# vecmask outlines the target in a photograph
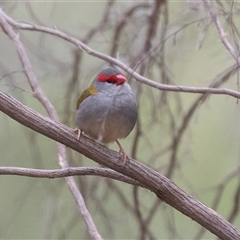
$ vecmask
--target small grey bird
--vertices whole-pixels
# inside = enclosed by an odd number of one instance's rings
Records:
[[[78,136],[78,140],[83,133],[92,138],[103,143],[107,143],[116,141],[119,147],[119,152],[123,158],[123,166],[126,162],[127,155],[120,144],[118,140],[119,139],[127,137],[132,130],[136,123],[138,115],[138,110],[136,100],[130,86],[126,81],[126,79],[118,69],[110,67],[103,70],[98,74],[89,87],[81,95],[77,102],[76,109],[76,121]]]

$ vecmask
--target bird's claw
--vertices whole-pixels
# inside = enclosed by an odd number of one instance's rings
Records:
[[[127,159],[129,159],[128,155],[126,154],[123,148],[117,139],[116,142],[117,143],[119,147],[119,151],[120,157],[122,161],[122,166],[124,167],[127,161]]]
[[[74,132],[77,133],[77,139],[80,140],[81,135],[84,133],[81,129],[77,128],[76,129],[75,127]]]
[[[125,166],[126,163],[129,158],[127,154],[123,151],[120,150],[119,153],[121,156],[120,157],[122,160],[123,161],[122,166]]]

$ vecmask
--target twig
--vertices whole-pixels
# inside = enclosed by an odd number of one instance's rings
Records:
[[[49,178],[51,179],[56,178],[60,178],[72,176],[85,176],[83,175],[99,176],[113,179],[137,186],[141,186],[143,187],[145,186],[128,177],[111,169],[96,167],[71,167],[63,169],[54,169],[50,170],[38,169],[31,168],[11,167],[0,167],[0,175],[13,175],[29,177],[38,178]]]
[[[216,88],[200,87],[182,86],[178,86],[163,84],[154,81],[142,76],[126,65],[122,62],[114,58],[107,55],[94,50],[76,38],[72,37],[67,34],[56,29],[49,28],[47,27],[30,24],[22,23],[17,22],[8,16],[0,9],[0,14],[3,15],[8,22],[10,24],[17,29],[21,29],[35,31],[44,32],[53,35],[57,36],[75,45],[90,55],[97,57],[110,63],[116,65],[126,71],[138,81],[154,88],[165,91],[184,92],[189,93],[212,94],[219,94],[228,95],[240,99],[240,92],[225,88]]]
[[[240,65],[240,59],[237,52],[235,50],[229,41],[228,42],[227,35],[224,30],[221,23],[219,18],[217,15],[216,9],[214,7],[212,3],[211,4],[209,0],[203,0],[203,1],[209,12],[215,24],[219,35],[222,42],[226,48],[230,53],[236,61],[239,67]]]

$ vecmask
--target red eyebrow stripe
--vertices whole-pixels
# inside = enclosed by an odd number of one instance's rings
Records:
[[[114,78],[114,75],[105,75],[99,74],[98,76],[98,80],[102,82],[104,82],[108,80],[110,78]]]
[[[108,80],[109,79],[115,80],[117,82],[125,82],[126,80],[126,79],[122,74],[114,75],[107,75],[100,74],[98,75],[98,79],[100,82],[104,82]]]

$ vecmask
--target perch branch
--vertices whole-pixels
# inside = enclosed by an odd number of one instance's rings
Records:
[[[105,146],[98,143],[84,136],[82,136],[78,142],[76,135],[73,130],[59,122],[42,115],[25,106],[18,101],[7,94],[0,91],[0,110],[23,125],[50,138],[67,146],[100,164],[106,166],[127,176],[142,184],[146,188],[155,193],[157,197],[195,221],[220,238],[228,240],[236,239],[240,239],[240,231],[234,226],[210,208],[193,198],[182,190],[169,179],[150,168],[138,162],[133,159],[129,159],[128,163],[124,166],[122,166],[117,152],[110,150]]]

